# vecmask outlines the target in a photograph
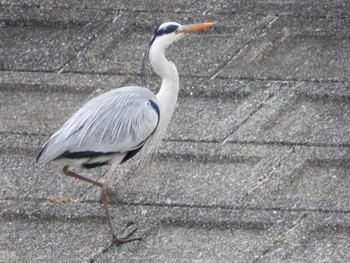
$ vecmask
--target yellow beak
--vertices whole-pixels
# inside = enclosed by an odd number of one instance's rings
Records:
[[[203,23],[195,24],[185,25],[181,26],[181,27],[178,31],[178,32],[187,33],[192,33],[210,27],[214,25],[214,22],[205,22],[207,23]]]

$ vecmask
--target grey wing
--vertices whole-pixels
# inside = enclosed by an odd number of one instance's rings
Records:
[[[69,153],[89,152],[98,153],[123,153],[135,150],[141,147],[156,128],[159,121],[160,114],[155,95],[147,89],[140,87],[125,87],[107,92],[91,100],[69,119],[60,130],[53,134],[37,157],[37,161],[48,162],[58,158],[63,155]]]

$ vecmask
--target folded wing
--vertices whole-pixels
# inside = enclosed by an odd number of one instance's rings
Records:
[[[146,141],[152,134],[158,125],[160,114],[155,95],[146,88],[138,87],[124,87],[107,92],[91,100],[71,117],[46,143],[35,160],[42,162],[47,162],[62,158],[94,158],[104,155],[112,155],[118,153],[132,153],[141,148]]]

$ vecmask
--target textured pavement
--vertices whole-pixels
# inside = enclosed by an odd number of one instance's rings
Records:
[[[68,1],[0,0],[0,215],[0,262],[350,262],[350,9],[350,2],[345,0],[207,1],[110,1],[73,0]],[[215,27],[184,39],[170,47],[166,56],[177,64],[180,76],[180,95],[177,108],[155,162],[137,171],[138,158],[121,166],[114,176],[112,184],[124,206],[111,206],[113,221],[120,235],[139,227],[135,235],[143,238],[142,242],[135,242],[103,252],[111,237],[99,199],[99,189],[63,176],[59,168],[53,165],[37,167],[34,158],[44,141],[87,100],[105,91],[125,85],[140,85],[140,71],[142,55],[155,28],[164,21],[175,21],[183,24],[195,22],[216,21]],[[160,82],[148,66],[148,87],[156,92]],[[81,172],[92,178],[102,180],[106,168]]]

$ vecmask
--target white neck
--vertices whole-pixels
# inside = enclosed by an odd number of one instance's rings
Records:
[[[177,70],[175,65],[171,62],[166,59],[163,48],[158,45],[156,46],[151,46],[149,55],[150,61],[154,71],[162,78],[162,82],[161,87],[159,91],[156,96],[157,100],[160,110],[160,122],[161,126],[160,128],[165,130],[170,120],[175,108],[179,91],[179,78]]]
[[[150,62],[155,72],[162,78],[162,82],[161,87],[159,91],[156,96],[158,105],[160,110],[160,119],[156,130],[153,134],[149,139],[144,147],[142,155],[142,162],[143,164],[147,163],[155,152],[157,148],[159,143],[165,132],[170,121],[176,105],[179,89],[179,79],[177,70],[174,63],[168,61],[165,56],[164,53],[165,48],[151,46],[149,53]]]
[[[167,60],[165,56],[165,49],[172,43],[169,43],[169,39],[163,37],[160,39],[156,39],[152,44],[149,51],[149,59],[154,71],[162,78],[162,83],[159,91],[156,95],[157,101],[160,111],[160,119],[157,128],[143,148],[141,159],[142,165],[139,167],[144,167],[145,164],[151,160],[151,156],[155,153],[159,143],[165,132],[173,114],[177,101],[179,90],[179,76],[175,64]]]

